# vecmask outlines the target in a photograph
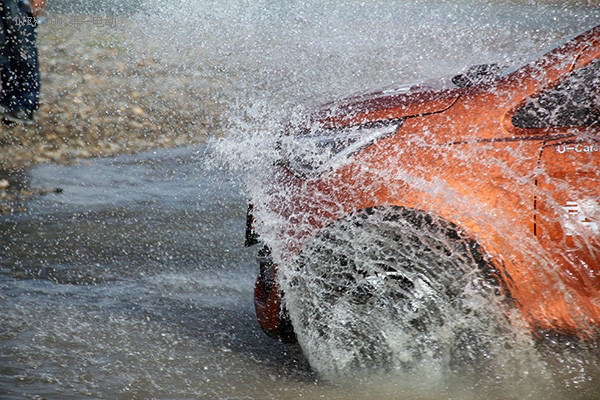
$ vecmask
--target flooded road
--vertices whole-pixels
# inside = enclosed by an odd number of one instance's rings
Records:
[[[238,182],[233,177],[203,170],[203,149],[184,149],[97,160],[69,167],[50,165],[38,166],[31,171],[31,185],[62,189],[30,201],[29,212],[0,217],[0,398],[224,398],[254,392],[258,398],[272,390],[288,390],[289,382],[310,380],[310,373],[294,364],[281,345],[265,336],[256,323],[252,303],[253,283],[256,271],[253,252],[242,247],[246,205]]]

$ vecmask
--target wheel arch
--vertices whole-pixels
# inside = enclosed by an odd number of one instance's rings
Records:
[[[484,274],[485,278],[498,284],[499,288],[507,295],[507,287],[503,282],[511,279],[509,275],[505,270],[501,259],[487,250],[485,244],[466,228],[444,217],[433,211],[427,211],[423,209],[394,204],[385,204],[366,207],[348,213],[330,222],[313,236],[317,236],[327,229],[330,229],[343,220],[353,218],[357,215],[372,215],[378,213],[385,214],[384,219],[391,221],[397,221],[404,220],[418,227],[427,227],[431,228],[437,226],[438,230],[443,231],[448,238],[454,240],[462,240],[464,243],[480,271]],[[306,247],[310,241],[303,246]]]

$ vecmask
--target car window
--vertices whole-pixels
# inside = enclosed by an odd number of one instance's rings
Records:
[[[536,97],[528,99],[524,106],[517,110],[511,119],[514,126],[527,129],[538,128],[551,128],[584,127],[600,123],[600,60],[597,60],[587,66],[576,71],[565,80],[553,88],[542,93]]]

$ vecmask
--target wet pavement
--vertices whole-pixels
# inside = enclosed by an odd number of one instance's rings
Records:
[[[252,302],[253,283],[256,271],[253,251],[243,247],[246,202],[236,178],[217,170],[205,171],[204,147],[145,153],[141,155],[91,160],[74,166],[40,165],[30,171],[30,184],[34,187],[59,189],[43,196],[32,197],[27,205],[28,211],[0,217],[0,398],[137,398],[160,397],[181,398],[222,397],[253,391],[263,393],[264,382],[312,379],[309,371],[297,365],[280,344],[265,336],[256,323]]]

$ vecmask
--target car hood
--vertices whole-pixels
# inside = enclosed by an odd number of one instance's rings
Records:
[[[312,127],[316,124],[323,128],[340,127],[424,115],[443,111],[452,106],[461,95],[462,90],[452,83],[450,79],[445,78],[418,84],[408,84],[388,87],[374,92],[352,96],[324,104],[312,111],[302,125],[309,125],[302,128]]]

